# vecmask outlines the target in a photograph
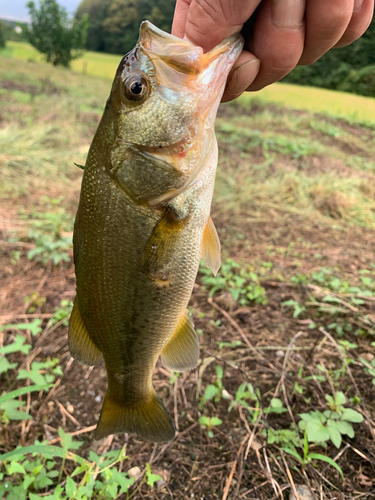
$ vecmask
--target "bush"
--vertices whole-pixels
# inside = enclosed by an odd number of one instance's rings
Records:
[[[39,9],[37,9],[33,0],[27,3],[31,19],[31,29],[28,28],[26,34],[28,40],[36,49],[45,54],[46,60],[54,65],[62,65],[69,68],[71,60],[80,57],[86,41],[88,26],[88,17],[84,16],[80,21],[69,19],[66,9],[59,6],[56,0],[41,0]]]
[[[344,91],[359,94],[366,96],[375,97],[375,65],[370,65],[358,70],[351,70],[349,74],[345,80],[338,87],[338,89]]]

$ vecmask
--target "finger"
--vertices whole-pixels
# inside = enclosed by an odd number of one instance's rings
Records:
[[[346,30],[340,40],[336,43],[335,47],[342,47],[350,44],[354,41],[358,39],[367,29],[371,22],[373,16],[374,10],[374,0],[354,0],[354,10],[349,24]]]
[[[260,8],[258,16],[255,23],[253,37],[251,43],[246,44],[245,48],[251,51],[260,61],[260,70],[254,82],[250,84],[247,89],[253,91],[258,90],[280,79],[290,72],[297,64],[303,51],[304,37],[304,18],[305,0],[264,0]]]
[[[306,8],[305,27],[306,31],[305,44],[302,56],[298,64],[303,65],[311,64],[318,59],[338,42],[344,33],[348,26],[352,16],[354,0],[307,0]]]
[[[251,16],[260,2],[260,0],[228,0],[224,1],[212,0],[177,0],[174,24],[173,33],[180,37],[184,35],[193,43],[203,48],[205,52],[210,50],[221,42],[227,37],[237,32],[241,31],[243,25]],[[185,22],[184,31],[182,28]]]
[[[189,7],[192,1],[193,0],[177,0],[175,9],[174,14],[172,26],[172,32],[171,30],[172,35],[176,36],[180,38],[183,38],[185,34],[185,27],[187,19]]]
[[[255,79],[258,74],[260,66],[260,61],[251,53],[245,50],[244,49],[236,62],[228,78],[227,84],[222,98],[221,102],[227,102],[239,97]]]

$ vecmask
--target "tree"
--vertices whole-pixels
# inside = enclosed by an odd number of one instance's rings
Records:
[[[133,48],[138,38],[140,24],[143,20],[147,19],[165,31],[170,31],[174,12],[175,0],[83,0],[79,6],[76,13],[76,17],[79,21],[85,13],[89,15],[90,26],[86,45],[89,50],[95,50],[120,54],[124,54]]]
[[[6,37],[7,28],[5,24],[1,20],[0,23],[0,49],[3,48],[5,48],[6,44],[6,40],[7,36]]]
[[[107,17],[109,8],[113,0],[83,0],[80,4],[76,12],[76,20],[82,20],[85,15],[88,15],[89,21],[89,26],[87,35],[86,48],[89,50],[103,52],[110,52],[110,50],[106,43],[106,31],[103,25],[104,21]]]
[[[371,22],[369,28],[363,36],[350,45],[346,47],[331,50],[313,64],[308,66],[297,66],[283,81],[305,85],[315,86],[374,96],[375,66],[375,16]]]
[[[87,15],[83,16],[81,20],[70,20],[67,13],[66,9],[60,6],[56,0],[41,0],[38,10],[32,0],[27,3],[31,19],[31,28],[27,28],[27,39],[36,49],[45,54],[46,60],[54,65],[62,65],[69,68],[71,60],[80,57],[86,41],[87,32],[89,24]]]

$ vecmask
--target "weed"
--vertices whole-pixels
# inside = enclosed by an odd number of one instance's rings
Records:
[[[375,386],[375,358],[374,358],[370,361],[365,360],[364,358],[360,357],[359,360],[362,364],[364,367],[365,372],[372,376],[373,377],[372,382]]]
[[[31,249],[27,254],[28,259],[37,261],[46,264],[51,261],[56,265],[62,262],[70,262],[70,257],[67,251],[71,249],[72,242],[71,237],[62,236],[62,232],[67,222],[71,220],[64,210],[53,213],[39,214],[39,220],[33,220],[32,227],[29,232],[29,237],[31,241],[35,242],[35,248]]]
[[[216,403],[220,400],[223,394],[223,370],[220,365],[216,365],[216,374],[217,376],[214,384],[211,384],[206,387],[203,397],[202,404],[203,406],[208,400],[214,399]]]
[[[3,467],[0,471],[0,498],[11,500],[37,500],[48,491],[51,500],[100,498],[104,500],[115,499],[126,493],[134,483],[134,478],[130,478],[126,472],[120,472],[115,466],[126,459],[125,449],[110,451],[100,456],[90,450],[87,460],[73,451],[80,449],[83,442],[73,440],[72,436],[59,428],[58,432],[62,446],[53,446],[37,441],[31,446],[17,448],[11,452],[0,455],[0,462]],[[16,380],[30,379],[34,384],[0,394],[0,424],[7,426],[11,420],[32,420],[31,414],[23,410],[25,402],[20,399],[22,395],[51,388],[56,376],[63,375],[57,359],[40,362],[32,361],[30,370],[18,369]],[[17,333],[13,343],[0,348],[0,374],[7,374],[8,370],[17,370],[19,363],[10,363],[7,356],[15,353],[28,354],[32,346],[25,343],[25,338]],[[145,482],[152,488],[161,477],[152,473],[150,466],[146,463],[146,470],[144,478],[133,494],[133,496]],[[64,464],[68,459],[76,464],[73,474],[67,475]],[[0,331],[11,329],[21,330],[30,324],[4,325]],[[41,331],[39,321],[33,331]],[[79,475],[78,484],[74,478]],[[62,460],[57,462],[55,456]]]
[[[231,402],[227,411],[231,411],[234,407],[242,406],[248,409],[252,421],[254,424],[257,420],[261,411],[260,408],[260,400],[261,396],[258,388],[255,392],[253,385],[250,383],[242,383],[237,390],[234,398]],[[252,402],[251,408],[248,402],[248,400]]]
[[[207,428],[207,433],[209,438],[213,438],[214,436],[213,432],[213,428],[222,424],[223,423],[221,419],[217,417],[213,417],[201,416],[199,420],[200,425],[206,428]]]
[[[227,291],[232,295],[233,299],[241,305],[245,305],[251,302],[264,305],[268,303],[265,289],[260,285],[258,276],[252,268],[247,269],[242,267],[237,263],[231,259],[226,259],[223,263],[216,277],[212,276],[211,271],[204,266],[200,266],[200,271],[203,275],[201,279],[206,288],[210,291],[210,296],[212,296],[218,291]]]
[[[69,300],[63,299],[58,307],[55,307],[55,311],[50,321],[51,321],[51,325],[52,325],[60,321],[63,321],[63,326],[68,326],[68,322],[73,306],[73,302]]]
[[[29,313],[33,313],[44,305],[46,301],[46,297],[41,297],[39,293],[36,291],[32,291],[30,295],[25,297],[24,300],[25,303],[29,305],[27,309]]]
[[[326,462],[335,468],[340,474],[343,480],[344,478],[343,471],[335,461],[328,457],[319,453],[309,453],[309,446],[307,437],[307,433],[305,431],[303,442],[303,454],[302,456],[298,453],[294,447],[292,442],[289,441],[289,446],[285,445],[281,447],[282,450],[291,455],[298,461],[303,468],[314,460],[318,460]]]
[[[306,307],[305,306],[301,306],[298,301],[294,300],[295,299],[290,299],[290,300],[282,302],[283,307],[284,306],[291,307],[293,310],[293,318],[297,318],[299,315],[305,311],[306,311]]]
[[[346,396],[340,390],[332,396],[325,395],[328,407],[323,413],[318,410],[300,414],[301,419],[299,423],[299,429],[306,431],[306,435],[309,442],[321,443],[330,440],[338,449],[342,441],[342,435],[347,435],[352,439],[354,436],[354,430],[351,423],[362,423],[363,417],[360,413],[353,409],[343,407],[347,402]]]

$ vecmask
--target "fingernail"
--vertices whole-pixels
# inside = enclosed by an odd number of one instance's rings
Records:
[[[226,91],[232,98],[244,92],[249,85],[253,82],[257,75],[259,71],[260,65],[260,60],[256,58],[253,58],[237,68],[233,72],[227,84]]]
[[[363,4],[364,0],[354,0],[353,12],[355,12],[361,9],[361,8]]]
[[[305,11],[305,0],[273,0],[272,7],[272,17],[274,24],[284,28],[294,28],[300,26],[303,22]]]

